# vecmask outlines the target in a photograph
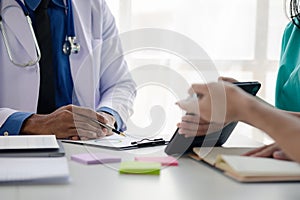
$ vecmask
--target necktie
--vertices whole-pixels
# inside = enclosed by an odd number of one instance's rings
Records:
[[[53,59],[52,52],[52,46],[51,33],[49,15],[48,17],[47,8],[50,0],[42,0],[39,6],[34,13],[35,15],[36,28],[35,29],[36,35],[41,52],[41,59],[39,63],[40,65],[40,84],[38,104],[37,113],[42,114],[47,114],[53,112],[56,108],[55,103],[54,74],[54,70],[52,60]]]

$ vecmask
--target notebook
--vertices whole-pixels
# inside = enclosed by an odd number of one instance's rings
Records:
[[[8,136],[0,137],[0,151],[5,150],[14,150],[33,149],[57,149],[60,147],[59,146],[54,135],[19,135],[17,136]]]
[[[63,146],[60,141],[57,141],[55,136],[53,135],[42,135],[32,136],[34,135],[23,136],[19,135],[21,136],[6,136],[0,137],[0,157],[60,157],[65,155],[65,152]]]
[[[242,154],[252,149],[250,148],[229,148],[218,147],[211,149],[211,151],[207,148],[194,148],[193,150],[195,154],[190,156],[195,159],[201,160],[218,169],[227,176],[231,178],[240,182],[271,182],[294,181],[300,181],[300,164],[295,162],[278,160],[271,158],[263,158],[255,157],[239,156]]]

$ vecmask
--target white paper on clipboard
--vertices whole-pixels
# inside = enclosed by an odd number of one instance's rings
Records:
[[[106,148],[117,150],[125,150],[144,147],[154,146],[163,145],[167,144],[167,142],[161,138],[157,139],[153,139],[137,138],[126,135],[126,137],[118,135],[119,134],[113,134],[113,135],[98,139],[88,140],[84,141],[80,140],[76,141],[77,140],[62,140],[62,142],[69,143],[79,144],[92,146]],[[131,142],[139,142],[137,143],[139,144],[134,144]]]

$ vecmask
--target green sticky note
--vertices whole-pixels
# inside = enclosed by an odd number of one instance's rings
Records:
[[[121,162],[119,172],[122,174],[142,174],[159,175],[160,173],[161,165],[160,163],[152,162],[143,162],[131,161]]]

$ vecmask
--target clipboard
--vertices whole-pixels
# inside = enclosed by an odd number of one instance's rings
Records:
[[[113,135],[98,139],[82,141],[83,140],[62,140],[62,142],[67,143],[92,146],[114,150],[128,150],[140,148],[151,147],[165,145],[169,144],[168,143],[168,141],[167,141],[162,138],[155,138],[151,139],[147,138],[138,139],[130,136],[128,135],[125,137],[115,134],[113,134]]]

